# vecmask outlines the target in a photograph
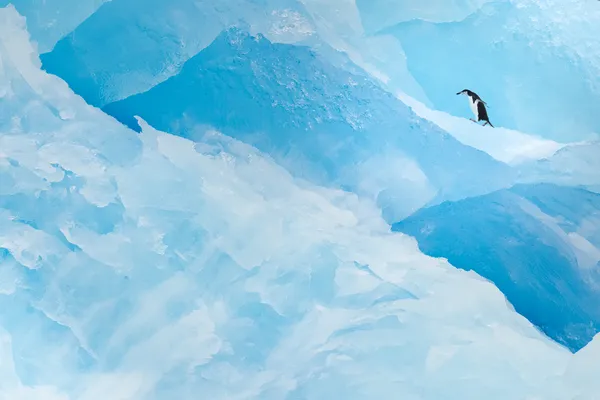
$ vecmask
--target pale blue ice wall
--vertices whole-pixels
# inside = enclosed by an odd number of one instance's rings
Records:
[[[137,0],[119,0],[108,2],[56,45],[52,52],[42,58],[49,71],[66,78],[71,87],[91,104],[100,106],[148,89],[178,72],[184,62],[212,42],[223,28],[241,21],[246,21],[260,31],[268,31],[277,15],[272,15],[273,10],[286,9],[298,12],[300,5],[293,0],[258,0],[248,1],[238,0],[193,2],[188,0],[169,1],[155,0],[141,2]]]
[[[42,52],[66,35],[53,53],[57,58],[44,60],[51,71],[61,76],[91,103],[101,105],[146,90],[176,73],[184,62],[210,43],[221,30],[241,21],[248,23],[253,33],[262,33],[272,40],[288,43],[316,43],[322,41],[344,51],[392,90],[401,90],[434,107],[464,117],[469,116],[468,107],[452,95],[466,86],[479,93],[488,101],[492,120],[498,125],[565,141],[588,138],[600,131],[599,124],[594,116],[599,113],[600,73],[600,45],[597,40],[600,12],[592,1],[516,0],[501,2],[486,0],[458,0],[443,2],[394,1],[388,0],[348,2],[336,1],[326,8],[316,0],[280,0],[258,1],[232,0],[192,2],[188,1],[144,3],[144,8],[135,0],[116,0],[103,5],[91,18],[75,28],[78,23],[100,5],[100,0],[81,3],[76,7],[64,2],[36,2],[29,0],[16,0],[17,7],[30,17],[35,38],[42,43]]]
[[[204,48],[223,30],[234,24],[245,24],[252,34],[260,33],[273,42],[307,44],[331,58],[334,63],[339,59],[337,52],[328,51],[329,47],[347,53],[354,62],[367,70],[392,91],[400,90],[425,102],[427,98],[407,69],[405,54],[394,37],[370,37],[365,35],[357,8],[352,2],[341,1],[335,4],[318,0],[269,0],[169,1],[156,1],[141,3],[137,0],[120,0],[107,3],[89,18],[60,41],[52,52],[42,57],[46,69],[62,77],[91,104],[102,105],[143,91],[177,73],[184,62]],[[30,1],[21,0],[34,8]]]
[[[30,34],[34,37],[40,53],[50,51],[58,41],[67,35],[87,18],[91,15],[104,3],[110,0],[0,0],[0,7],[4,7],[8,4],[14,5],[19,12],[27,18],[30,29]]]
[[[367,32],[374,34],[399,23],[419,19],[431,22],[441,23],[446,22],[457,22],[463,20],[487,3],[495,0],[430,0],[426,1],[416,0],[405,0],[401,1],[393,0],[356,0],[356,4],[361,16],[361,20]]]
[[[434,21],[418,18],[391,26],[382,25],[383,32],[397,37],[406,53],[409,71],[425,91],[435,108],[457,115],[468,116],[471,110],[462,102],[457,102],[453,94],[465,88],[475,91],[490,105],[491,121],[497,125],[520,130],[563,141],[581,140],[600,133],[600,47],[600,9],[594,1],[536,1],[514,0],[484,4],[479,10],[459,21]],[[365,14],[370,15],[370,9],[366,5]]]

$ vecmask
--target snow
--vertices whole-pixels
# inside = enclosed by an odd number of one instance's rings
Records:
[[[500,127],[496,128],[485,127],[474,123],[468,119],[457,117],[441,111],[432,110],[414,99],[402,94],[398,94],[399,98],[421,117],[434,123],[452,135],[463,144],[482,150],[489,154],[498,160],[514,166],[551,157],[557,152],[569,145],[520,132]]]
[[[6,92],[0,100],[0,238],[0,269],[3,280],[0,292],[0,398],[8,400],[192,399],[197,397],[237,399],[325,398],[488,399],[524,398],[565,399],[577,394],[590,399],[594,383],[588,379],[575,386],[563,377],[594,365],[590,356],[576,356],[547,338],[508,304],[503,294],[488,280],[421,253],[414,238],[391,232],[372,200],[298,179],[257,149],[210,128],[196,141],[158,131],[138,117],[141,133],[133,132],[71,92],[65,82],[40,70],[40,62],[25,30],[25,20],[10,6],[0,10],[0,85]]]
[[[597,379],[598,359],[600,355],[600,333],[594,339],[588,346],[579,353],[574,356],[570,363],[566,379],[574,388],[576,388],[572,397],[575,400],[589,399],[592,393],[598,393],[600,386]]]

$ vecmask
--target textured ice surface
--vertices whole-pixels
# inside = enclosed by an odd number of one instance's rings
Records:
[[[46,69],[66,79],[70,86],[91,104],[100,105],[146,90],[176,73],[184,62],[208,45],[224,27],[243,21],[250,25],[252,29],[283,40],[300,40],[312,34],[313,29],[299,3],[294,0],[247,0],[195,1],[183,0],[171,1],[153,0],[141,2],[137,0],[120,0],[105,3],[100,9],[57,44],[53,51],[42,58]],[[286,29],[289,25],[294,29]]]
[[[365,30],[360,13],[354,0],[300,0],[311,17],[319,40],[313,43],[307,42],[317,51],[321,51],[325,46],[321,46],[320,41],[334,49],[347,55],[353,63],[365,70],[391,92],[401,91],[429,105],[430,104],[424,92],[407,69],[405,53],[397,40],[390,35],[370,36]]]
[[[594,367],[597,344],[578,358],[540,334],[529,322],[513,311],[496,287],[471,272],[459,271],[443,260],[429,258],[420,253],[413,238],[390,232],[373,205],[348,194],[320,188],[297,180],[253,148],[209,131],[199,143],[159,132],[146,125],[139,136],[74,95],[63,81],[39,71],[39,61],[27,40],[23,21],[11,7],[0,10],[0,185],[1,288],[0,301],[0,399],[71,400],[149,400],[206,398],[249,399],[397,398],[410,399],[571,399],[575,393],[590,399],[591,375],[576,374]],[[565,375],[578,380],[572,387]]]
[[[264,37],[251,35],[238,29],[231,29],[222,34],[207,48],[187,62],[180,73],[148,91],[106,106],[104,110],[132,128],[136,127],[134,116],[139,115],[157,128],[191,138],[199,138],[196,127],[206,125],[216,127],[228,135],[254,145],[271,156],[295,175],[325,185],[331,185],[376,198],[388,222],[394,222],[428,203],[485,193],[510,185],[517,176],[509,166],[494,159],[484,152],[462,144],[440,128],[414,114],[406,105],[374,83],[370,76],[356,68],[352,71],[338,68],[306,47],[272,43]]]
[[[596,39],[600,22],[600,12],[594,0],[513,0],[500,2],[487,0],[418,1],[288,0],[153,1],[142,3],[138,0],[116,0],[108,3],[61,41],[54,50],[43,57],[45,68],[61,77],[91,104],[102,105],[146,90],[178,72],[184,62],[208,45],[222,30],[233,24],[248,24],[250,32],[263,34],[271,41],[285,43],[303,43],[327,54],[327,46],[347,53],[350,59],[394,92],[401,91],[431,107],[461,117],[471,116],[465,98],[457,99],[454,93],[467,87],[481,94],[490,106],[491,119],[495,125],[530,133],[562,142],[594,138],[600,131],[600,125],[595,117],[600,111],[600,42]],[[20,0],[21,8],[36,9],[35,0]]]
[[[350,0],[334,0],[326,2],[319,0],[208,0],[200,1],[180,0],[167,2],[163,1],[118,0],[107,3],[58,44],[51,52],[42,56],[44,68],[66,80],[73,89],[93,105],[102,105],[146,90],[178,72],[184,62],[208,45],[223,30],[234,24],[242,25],[255,34],[260,33],[272,41],[280,43],[303,43],[322,50],[323,44],[347,53],[356,63],[367,70],[383,83],[426,101],[426,96],[406,68],[404,53],[395,39],[384,37],[365,38],[356,5]]]
[[[516,186],[510,189],[484,196],[421,210],[407,219],[394,225],[394,230],[404,232],[417,238],[420,249],[431,256],[447,258],[452,265],[468,270],[473,270],[494,282],[518,311],[551,337],[575,351],[587,344],[600,329],[600,195],[585,190],[545,184]]]

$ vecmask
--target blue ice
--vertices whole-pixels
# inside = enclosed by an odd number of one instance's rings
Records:
[[[600,329],[600,227],[600,195],[581,189],[564,187],[548,184],[522,185],[487,195],[425,209],[394,225],[393,229],[416,237],[423,252],[434,257],[445,257],[453,266],[474,271],[496,284],[519,313],[525,316],[549,336],[576,352],[588,343]]]
[[[202,140],[202,126],[212,126],[226,134],[253,145],[286,167],[296,176],[319,184],[337,187],[376,198],[388,222],[393,222],[413,212],[424,204],[484,193],[510,185],[516,176],[511,168],[480,150],[464,145],[434,124],[420,118],[399,100],[373,83],[369,76],[357,69],[352,73],[335,67],[306,47],[272,43],[262,36],[253,36],[242,30],[234,28],[223,33],[208,47],[186,63],[180,73],[148,91],[103,107],[105,111],[133,129],[138,129],[134,116],[139,115],[157,128],[196,140]]]
[[[336,4],[314,0],[297,1],[293,0],[229,0],[192,2],[184,0],[166,2],[154,0],[141,7],[139,0],[108,1],[86,20],[58,41],[52,50],[42,55],[44,68],[66,80],[73,89],[91,104],[100,106],[144,91],[178,73],[185,62],[211,43],[220,32],[232,25],[245,24],[253,35],[260,34],[277,43],[308,45],[329,57],[332,63],[338,62],[338,50],[344,52],[357,65],[377,77],[377,81],[394,91],[402,91],[427,103],[426,95],[406,68],[406,58],[402,48],[393,37],[366,37],[361,24],[361,17],[355,5],[351,2],[336,0]],[[20,0],[31,8],[38,9],[36,1]]]
[[[463,110],[439,107],[442,89],[410,70],[420,57],[398,31],[373,36],[387,2],[296,1],[153,2],[143,11],[139,1],[113,0],[104,4],[87,2],[67,16],[58,5],[37,8],[26,0],[0,10],[0,398],[54,400],[287,399],[476,399],[590,399],[598,392],[595,294],[599,251],[594,142],[577,143],[596,128],[585,118],[546,132],[541,115],[553,102],[549,89],[530,119],[511,121],[504,106],[490,100],[499,129],[485,129],[465,120]],[[433,12],[410,0],[412,14],[389,12],[379,29],[417,24],[401,18],[423,18],[430,24],[458,24],[468,31],[473,18],[499,5],[455,0]],[[536,17],[582,34],[573,22],[562,26],[546,0],[539,9],[526,0],[510,0],[512,14],[528,5],[539,11]],[[597,53],[592,42],[586,64],[574,69],[571,83],[592,70]],[[582,50],[577,41],[559,29],[553,37],[568,48]],[[576,92],[592,100],[596,86],[592,77]],[[414,236],[390,231],[389,223],[402,220]],[[530,77],[526,69],[508,73],[519,86]],[[423,215],[431,215],[432,232],[419,225]],[[441,232],[443,240],[428,242],[425,234]],[[578,19],[593,23],[596,14],[579,13]]]
[[[483,2],[480,9],[460,20],[452,19],[429,18],[423,13],[411,20],[400,20],[395,24],[381,24],[380,33],[397,37],[407,57],[407,67],[435,108],[456,115],[467,115],[468,107],[454,98],[453,94],[465,88],[473,88],[491,106],[492,120],[495,125],[540,135],[557,141],[571,141],[595,139],[600,132],[600,120],[596,117],[600,112],[600,44],[597,39],[600,22],[600,9],[590,2],[575,0],[560,1],[513,0],[502,2]]]

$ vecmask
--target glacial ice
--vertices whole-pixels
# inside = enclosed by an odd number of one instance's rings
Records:
[[[528,177],[520,178],[539,182],[545,179],[535,175],[533,171],[527,173],[521,171],[534,170],[538,162],[553,157],[562,149],[574,145],[562,143],[525,133],[500,127],[492,129],[475,124],[464,118],[457,117],[441,111],[433,110],[418,101],[403,94],[398,94],[399,98],[413,110],[418,116],[434,123],[465,145],[484,151],[499,161],[515,166],[519,166],[518,170]],[[571,181],[566,183],[575,183],[576,176]]]
[[[139,0],[120,0],[107,3],[71,33],[58,42],[51,52],[42,55],[44,68],[62,78],[91,104],[101,106],[146,90],[179,72],[182,64],[210,44],[221,31],[233,25],[241,25],[254,35],[261,34],[274,43],[294,43],[308,45],[335,59],[338,53],[326,51],[329,47],[344,52],[358,65],[376,77],[384,85],[404,92],[428,104],[423,91],[406,68],[404,52],[393,37],[368,37],[364,35],[358,10],[352,0],[333,0],[326,2],[319,0],[244,0],[194,1],[181,0],[167,2],[155,0],[141,7]],[[148,49],[161,49],[152,52]]]
[[[247,0],[152,2],[125,0],[72,2],[17,0],[0,12],[0,400],[149,400],[205,398],[309,399],[340,398],[592,400],[596,397],[599,347],[597,300],[600,238],[597,194],[600,190],[595,114],[598,94],[599,43],[588,37],[599,17],[591,2],[454,0],[429,8],[416,1]],[[481,87],[497,129],[482,128],[463,118],[469,110],[453,93],[463,88],[438,83],[445,65],[461,65],[465,85]],[[461,47],[430,70],[422,54],[438,56],[448,27],[467,43],[476,31],[482,45],[495,42],[492,54]],[[500,55],[516,57],[525,54],[519,67],[502,69],[501,90],[494,92],[480,76],[471,80],[474,64],[496,70]],[[430,205],[402,223],[420,242],[388,227],[423,205]],[[140,131],[138,135],[87,102],[103,108]],[[480,24],[490,12],[494,22],[479,36]],[[35,48],[16,9],[27,17]],[[505,101],[518,88],[528,96]],[[524,107],[535,90],[536,108]],[[561,80],[541,85],[561,71]],[[542,65],[539,78],[528,67]],[[540,181],[582,188],[539,185]],[[516,180],[526,184],[506,190]]]
[[[564,147],[552,155],[537,160],[533,160],[520,166],[519,169],[520,180],[524,183],[539,182],[550,182],[563,185],[576,186],[582,187],[588,190],[600,193],[600,150],[600,141],[590,141],[588,142],[574,143]]]
[[[302,41],[313,34],[313,28],[301,4],[293,0],[233,0],[192,2],[185,0],[172,1],[152,0],[141,7],[138,0],[109,1],[57,44],[51,52],[44,55],[42,59],[47,70],[62,77],[91,104],[100,106],[146,90],[177,73],[186,61],[208,45],[225,28],[238,23],[245,25],[253,32],[261,32],[270,37],[286,42]]]
[[[469,399],[541,398],[545,399],[590,398],[594,384],[588,373],[596,360],[598,339],[575,357],[537,331],[525,318],[515,313],[494,285],[473,273],[456,269],[443,260],[423,256],[412,237],[390,232],[373,204],[356,196],[298,180],[257,150],[209,128],[197,142],[157,131],[140,119],[142,130],[139,136],[74,95],[62,80],[43,72],[25,29],[25,22],[11,6],[0,10],[0,221],[2,286],[0,300],[0,398],[36,400],[144,400],[205,397],[210,398],[310,399],[337,398]]]
[[[581,189],[545,184],[517,185],[517,186],[487,195],[425,209],[394,225],[393,229],[417,237],[421,251],[431,256],[447,258],[452,265],[467,270],[473,270],[496,284],[519,313],[525,316],[549,336],[576,352],[589,342],[600,329],[600,214],[600,195]]]
[[[410,214],[424,205],[481,194],[509,186],[516,178],[516,172],[505,164],[494,159],[484,152],[462,144],[437,126],[420,118],[398,99],[375,84],[369,76],[356,68],[352,71],[336,67],[307,47],[273,43],[261,36],[253,36],[242,30],[233,27],[217,37],[211,45],[186,62],[179,73],[148,91],[105,106],[103,110],[133,129],[138,129],[134,116],[140,116],[156,128],[196,140],[202,140],[202,134],[197,133],[197,126],[212,126],[231,136],[253,145],[273,158],[296,176],[318,184],[341,188],[375,199],[383,211],[385,220],[392,223]]]
[[[392,0],[356,0],[357,7],[360,11],[362,22],[368,32],[375,33],[403,22],[418,20],[440,23],[456,22],[461,21],[480,9],[485,4],[494,0],[432,0],[425,2],[417,0],[406,0],[399,2]]]
[[[15,6],[19,13],[23,15],[27,18],[30,33],[35,39],[39,51],[43,53],[52,49],[56,43],[75,28],[88,17],[94,13],[103,3],[109,0],[0,0],[0,7],[4,7],[8,4]]]
[[[490,106],[492,123],[499,126],[539,135],[549,139],[565,142],[595,139],[600,132],[600,122],[596,116],[600,113],[600,44],[598,40],[600,23],[600,9],[596,1],[576,0],[511,0],[505,1],[484,2],[478,10],[461,20],[426,19],[426,14],[393,25],[385,24],[381,26],[381,34],[392,35],[399,40],[406,56],[408,69],[423,89],[434,108],[458,116],[468,116],[468,106],[463,102],[457,102],[453,94],[465,88],[475,90]],[[404,9],[399,1],[396,13],[401,13]]]
[[[374,0],[368,1],[338,0],[279,0],[257,1],[244,0],[147,2],[141,7],[138,0],[120,0],[106,3],[88,19],[61,40],[52,51],[42,56],[45,68],[62,78],[91,104],[100,106],[142,92],[176,74],[185,62],[209,44],[224,29],[235,23],[247,24],[252,34],[260,33],[275,43],[305,44],[325,53],[327,46],[346,53],[354,63],[367,71],[391,92],[401,91],[432,108],[463,117],[468,116],[469,108],[452,94],[466,87],[476,88],[492,108],[491,117],[495,125],[540,136],[563,143],[596,139],[600,129],[597,119],[600,90],[600,44],[596,38],[600,19],[600,12],[594,0],[513,0],[501,2],[487,0],[415,1]],[[72,25],[59,20],[42,26],[41,32],[33,36],[39,42],[48,43],[46,32],[52,32],[53,37],[71,31]],[[49,18],[35,0],[17,0],[20,8],[40,18]],[[100,2],[88,0],[80,13],[85,15]]]

